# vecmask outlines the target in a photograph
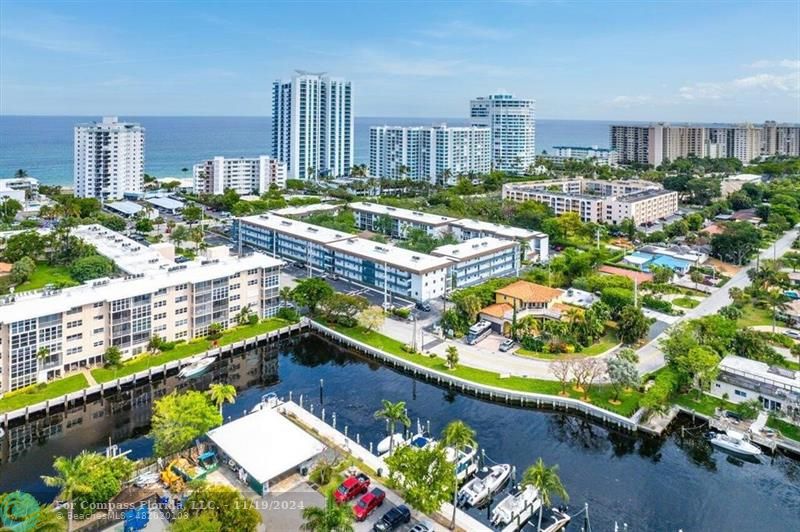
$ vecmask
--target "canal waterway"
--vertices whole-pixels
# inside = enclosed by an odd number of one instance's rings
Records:
[[[285,397],[291,392],[296,401],[302,393],[305,405],[313,404],[317,414],[324,405],[328,419],[335,411],[340,431],[346,424],[350,435],[360,434],[362,445],[382,439],[386,424],[373,418],[383,399],[406,401],[412,421],[430,425],[435,434],[450,420],[462,419],[476,430],[479,443],[490,459],[515,465],[518,478],[523,470],[541,456],[547,464],[558,464],[560,476],[570,495],[570,507],[576,511],[588,502],[592,530],[613,530],[615,522],[628,524],[630,530],[654,530],[717,531],[732,530],[765,531],[800,530],[800,462],[781,454],[752,463],[737,459],[712,448],[704,439],[699,420],[680,419],[664,438],[619,432],[578,416],[513,407],[476,400],[415,379],[358,356],[311,334],[216,362],[212,372],[188,382],[174,376],[119,393],[70,411],[12,426],[0,442],[0,492],[21,488],[44,500],[53,499],[55,492],[41,484],[40,475],[49,474],[53,456],[78,454],[82,449],[101,450],[110,443],[118,444],[135,458],[149,455],[153,446],[147,434],[153,400],[175,389],[206,388],[211,382],[228,381],[241,390],[235,404],[224,407],[225,417],[237,417],[259,402],[264,393],[273,392]],[[486,512],[471,510],[474,515],[485,518]]]

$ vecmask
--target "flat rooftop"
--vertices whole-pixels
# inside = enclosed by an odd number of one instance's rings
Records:
[[[295,206],[291,206],[270,211],[273,214],[280,216],[303,216],[320,212],[325,212],[338,210],[342,208],[342,205],[318,203],[314,204]]]
[[[631,203],[666,195],[677,195],[677,192],[663,189],[648,189],[634,192],[627,194],[621,194],[616,196],[616,201],[624,203]]]
[[[450,223],[450,226],[468,229],[474,231],[479,231],[492,234],[503,237],[524,240],[528,240],[534,238],[543,238],[548,236],[544,233],[521,228],[471,219],[460,219]]]
[[[345,253],[378,263],[385,263],[397,269],[414,273],[422,273],[443,268],[447,268],[452,265],[452,261],[444,257],[439,257],[413,251],[387,244],[378,243],[373,241],[357,237],[351,237],[346,239],[330,243],[328,247],[338,253]]]
[[[135,241],[119,233],[98,224],[77,226],[70,232],[75,236],[92,245],[96,248],[98,253],[114,261],[118,268],[128,274],[135,274],[162,269],[174,265],[174,262],[167,260],[162,254],[146,245]]]
[[[114,202],[106,203],[105,207],[114,211],[116,211],[128,216],[134,215],[142,210],[144,208],[142,206],[136,203],[129,201],[118,201]]]
[[[762,362],[733,355],[728,355],[720,363],[719,367],[720,371],[726,371],[760,381],[791,390],[795,392],[800,392],[800,372],[772,366]]]
[[[240,222],[254,226],[260,227],[291,236],[295,236],[299,238],[321,244],[326,244],[351,237],[351,235],[347,233],[311,224],[301,221],[272,214],[262,214],[239,218]]]
[[[434,226],[447,225],[457,220],[455,218],[434,214],[425,213],[418,211],[367,202],[355,202],[348,204],[350,208],[356,211],[366,212],[374,214],[387,216],[393,218]]]
[[[24,292],[0,299],[0,322],[7,323],[66,311],[74,307],[101,301],[111,301],[155,292],[161,289],[185,283],[196,283],[226,277],[237,272],[255,268],[272,268],[282,265],[283,261],[258,253],[239,258],[232,256],[211,260],[201,259],[181,264],[174,263],[156,270],[150,270],[124,278],[114,279],[96,279],[79,286],[61,289]]]
[[[161,196],[157,197],[148,198],[146,201],[151,204],[158,208],[171,210],[175,210],[184,208],[185,204],[183,202],[166,197]]]
[[[481,237],[467,240],[458,244],[443,245],[436,248],[431,252],[432,255],[450,258],[457,261],[470,259],[500,251],[517,247],[519,244],[513,241],[503,240],[493,237]]]

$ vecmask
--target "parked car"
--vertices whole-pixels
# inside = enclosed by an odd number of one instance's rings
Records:
[[[404,505],[401,505],[388,510],[373,527],[373,532],[384,532],[393,531],[403,524],[409,523],[411,518],[411,513],[408,507]]]
[[[499,349],[502,352],[506,352],[510,350],[514,347],[515,343],[513,339],[506,339],[500,344]]]
[[[410,529],[409,528],[409,532],[432,532],[433,530],[433,526],[427,523],[419,523],[415,525]]]
[[[800,340],[800,331],[799,331],[792,329],[788,329],[783,333],[788,337],[796,340]]]
[[[356,475],[351,475],[344,480],[337,489],[334,495],[334,497],[337,503],[342,503],[350,501],[359,495],[367,492],[370,485],[370,479],[363,472]]]
[[[374,488],[369,492],[362,496],[357,503],[353,506],[353,510],[356,520],[361,521],[365,520],[375,509],[382,505],[385,499],[385,492],[378,488]]]
[[[431,307],[429,303],[427,302],[419,302],[415,305],[418,310],[420,310],[424,312],[429,312],[431,311]]]

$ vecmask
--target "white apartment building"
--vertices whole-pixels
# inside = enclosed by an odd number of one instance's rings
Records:
[[[748,164],[753,160],[759,158],[762,154],[762,128],[749,124],[743,124],[729,128],[727,134],[727,156],[737,158],[744,164]]]
[[[282,162],[267,156],[263,156],[248,158],[227,158],[219,156],[199,163],[193,166],[194,194],[223,194],[227,189],[231,189],[242,195],[256,194],[260,195],[268,191],[272,185],[281,188],[285,188],[287,175],[286,165]]]
[[[144,138],[145,130],[140,124],[119,122],[117,117],[104,117],[101,122],[77,125],[74,129],[74,190],[77,197],[96,198],[102,201],[109,200],[122,199],[125,192],[142,192],[144,177]]]
[[[771,366],[763,362],[732,355],[728,355],[720,362],[718,374],[710,389],[711,395],[725,399],[736,404],[752,400],[758,400],[767,410],[780,412],[796,419],[800,419],[800,372],[779,367]]]
[[[480,97],[471,101],[471,110],[470,114],[472,125],[491,128],[492,161],[493,169],[519,174],[523,174],[531,165],[535,164],[536,155],[535,148],[535,100],[531,99],[516,98],[509,94],[495,94],[487,97]]]
[[[503,240],[494,237],[472,238],[458,244],[445,245],[435,248],[430,255],[451,259],[452,263],[448,277],[449,289],[457,289],[482,283],[490,279],[494,278],[518,275],[520,266],[520,244],[512,240]]]
[[[450,224],[456,220],[455,218],[433,214],[368,202],[355,202],[348,205],[355,215],[356,226],[361,230],[384,233],[396,238],[406,238],[409,229],[422,229],[432,236],[438,237],[450,231]]]
[[[330,77],[323,73],[310,73],[298,70],[291,80],[275,81],[273,85],[272,104],[272,157],[287,164],[288,177],[296,179],[311,179],[321,176],[337,177],[347,175],[354,164],[354,134],[351,83],[343,79]]]
[[[376,177],[393,179],[406,178],[452,184],[459,175],[484,174],[491,170],[491,133],[488,127],[448,127],[444,124],[439,126],[375,126],[370,128],[370,174]]]
[[[568,160],[585,160],[589,159],[593,160],[596,165],[603,166],[617,166],[618,162],[618,155],[616,151],[606,148],[600,148],[597,146],[588,147],[572,146],[554,146],[552,152],[541,156],[544,158],[556,164],[562,164]]]
[[[203,258],[181,264],[163,261],[136,274],[114,279],[96,279],[72,288],[40,290],[10,295],[0,301],[0,391],[10,391],[58,377],[68,372],[102,363],[105,351],[111,346],[119,347],[125,359],[144,351],[150,338],[156,334],[167,341],[185,340],[205,336],[211,323],[219,323],[225,328],[235,325],[235,317],[245,306],[261,317],[274,315],[278,310],[280,261],[259,253],[239,258],[227,255],[227,248],[211,248]],[[77,234],[110,231],[99,226],[80,227]],[[131,256],[139,252],[129,247]]]
[[[456,239],[463,242],[478,238],[492,237],[502,240],[519,242],[520,259],[532,262],[547,262],[549,258],[549,235],[541,232],[510,226],[471,219],[460,219],[450,223],[450,230]]]
[[[584,222],[617,224],[627,218],[632,219],[639,226],[674,214],[678,209],[678,192],[665,190],[659,185],[648,181],[634,180],[606,181],[602,180],[573,179],[571,180],[553,180],[533,182],[509,183],[503,185],[502,199],[520,202],[525,201],[535,201],[546,204],[558,215],[568,212],[578,213]]]

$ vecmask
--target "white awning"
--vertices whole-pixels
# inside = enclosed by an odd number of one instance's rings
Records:
[[[226,454],[238,464],[261,485],[293,468],[297,467],[323,451],[325,446],[319,441],[305,432],[274,409],[266,407],[256,412],[250,414],[210,431],[207,436]]]

